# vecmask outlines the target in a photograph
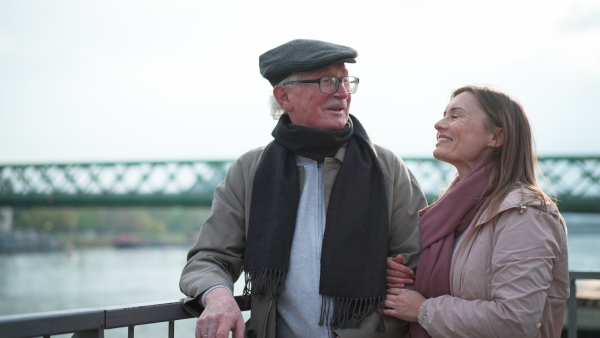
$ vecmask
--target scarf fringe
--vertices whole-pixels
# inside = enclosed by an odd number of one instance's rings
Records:
[[[322,295],[322,301],[319,325],[325,325],[333,328],[334,330],[340,328],[359,328],[362,321],[374,311],[378,311],[379,323],[377,330],[381,332],[385,330],[385,326],[382,312],[384,299],[380,297],[356,299],[352,299],[339,297],[331,297]]]
[[[261,271],[253,271],[245,273],[245,285],[243,293],[244,298],[248,300],[252,294],[260,299],[268,293],[275,302],[281,293],[286,279],[287,273],[286,271],[272,270],[263,270]]]

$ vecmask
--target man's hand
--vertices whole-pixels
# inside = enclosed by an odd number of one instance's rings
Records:
[[[401,264],[404,258],[400,255],[395,257],[388,257],[387,261],[386,278],[386,289],[395,288],[404,288],[405,285],[414,284],[414,280],[415,276],[414,271],[406,266]]]
[[[205,308],[198,319],[196,329],[196,338],[227,338],[231,330],[233,333],[233,338],[244,338],[245,324],[240,310],[231,292],[225,288],[216,288],[208,293],[205,298]]]

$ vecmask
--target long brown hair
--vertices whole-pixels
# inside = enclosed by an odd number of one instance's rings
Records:
[[[543,177],[542,173],[538,171],[538,164],[532,131],[528,118],[522,106],[517,100],[502,92],[485,86],[476,86],[471,85],[458,88],[452,93],[451,99],[464,92],[470,92],[476,96],[487,116],[485,125],[490,131],[495,127],[503,128],[503,144],[495,149],[491,157],[492,167],[490,174],[490,180],[488,184],[492,185],[492,189],[484,205],[492,214],[496,212],[507,195],[516,187],[520,186],[531,191],[538,200],[548,203],[556,208],[554,201],[542,191],[537,182],[537,174]]]

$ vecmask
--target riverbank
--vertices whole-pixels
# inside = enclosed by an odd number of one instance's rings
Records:
[[[83,249],[107,247],[126,248],[134,248],[150,246],[180,246],[191,247],[195,242],[197,237],[197,233],[188,234],[172,233],[168,233],[157,235],[142,234],[125,232],[113,233],[97,233],[92,231],[54,234],[47,232],[37,232],[32,230],[4,232],[0,233],[0,254],[32,253],[39,252],[54,252],[59,251],[70,252],[77,249]]]

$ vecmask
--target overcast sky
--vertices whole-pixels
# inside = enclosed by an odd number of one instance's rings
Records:
[[[354,95],[350,112],[360,119],[373,141],[389,148],[401,156],[431,156],[435,143],[434,124],[440,117],[453,89],[466,84],[489,84],[511,93],[523,104],[533,124],[539,155],[600,155],[598,128],[600,124],[600,3],[596,0],[510,0],[496,1],[446,0],[246,1],[149,1],[1,0],[0,5],[0,164],[32,163],[233,159],[246,151],[270,142],[274,123],[267,104],[272,87],[259,75],[258,56],[269,49],[296,38],[319,39],[355,47],[359,53],[356,64],[348,66],[351,75],[360,77],[360,89]]]

